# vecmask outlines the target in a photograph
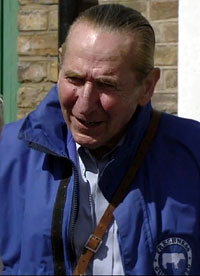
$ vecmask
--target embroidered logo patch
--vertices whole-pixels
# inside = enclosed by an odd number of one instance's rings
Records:
[[[189,275],[190,269],[191,269],[192,259],[192,251],[190,246],[184,239],[176,237],[172,237],[164,240],[158,244],[154,261],[154,269],[156,274],[159,275]]]

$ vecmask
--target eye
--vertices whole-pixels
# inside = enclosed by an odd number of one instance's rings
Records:
[[[104,81],[99,81],[95,84],[97,84],[98,88],[108,90],[115,90],[116,89],[116,85],[110,82]]]
[[[73,76],[66,76],[67,81],[72,84],[75,85],[80,86],[84,84],[84,80],[81,78]]]

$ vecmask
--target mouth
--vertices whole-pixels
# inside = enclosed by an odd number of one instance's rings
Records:
[[[98,126],[103,122],[101,121],[95,121],[83,120],[76,117],[76,120],[80,123],[86,127],[94,127]]]

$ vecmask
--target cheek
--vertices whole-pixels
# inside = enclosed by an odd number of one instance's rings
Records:
[[[119,102],[117,98],[118,97],[116,97],[109,95],[104,94],[100,96],[100,99],[101,105],[103,109],[106,113],[111,113],[115,112],[115,111],[118,107],[119,103],[117,102]]]
[[[132,104],[130,107],[130,104],[127,98],[118,96],[119,95],[103,95],[101,98],[101,104],[105,112],[110,114],[112,116],[119,116],[119,114],[123,115],[125,113],[130,112],[130,109],[132,109]]]
[[[128,94],[127,97],[121,96],[117,96],[109,98],[104,99],[103,98],[101,102],[104,110],[107,114],[112,122],[115,126],[116,127],[126,124],[131,118],[133,115],[136,109],[137,105],[137,101],[131,97],[128,97]]]
[[[61,105],[61,106],[66,107],[72,106],[75,103],[76,99],[76,93],[74,88],[69,84],[64,82],[65,81],[60,81],[58,85],[59,94],[59,98]]]

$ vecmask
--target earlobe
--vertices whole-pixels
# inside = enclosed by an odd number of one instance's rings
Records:
[[[141,106],[145,106],[151,99],[153,95],[155,87],[160,77],[160,69],[158,68],[153,68],[148,75],[144,80],[142,86],[143,90],[139,100],[138,103]]]
[[[58,50],[58,56],[59,70],[60,70],[62,62],[63,52],[62,48],[61,46]]]

